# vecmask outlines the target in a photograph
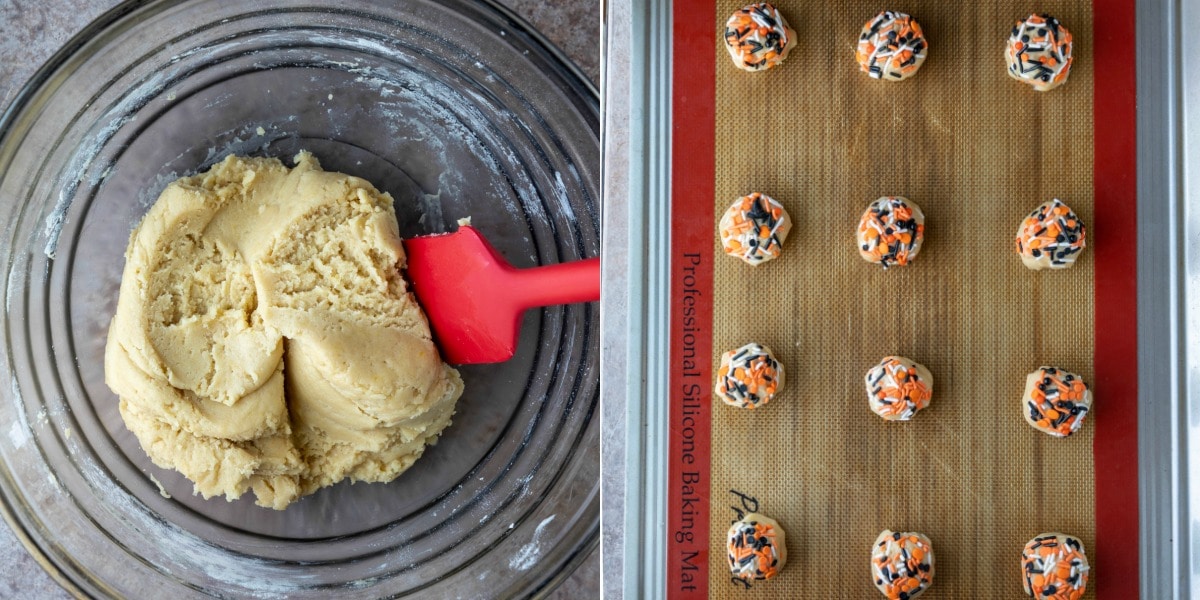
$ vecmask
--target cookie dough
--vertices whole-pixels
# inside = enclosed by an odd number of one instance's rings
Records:
[[[1031,86],[1038,91],[1046,91],[1054,89],[1067,81],[1073,61],[1072,54],[1072,35],[1058,20],[1047,14],[1038,15],[1033,14],[1023,21],[1017,21],[1011,32],[1006,48],[1005,57],[1009,76]]]
[[[1041,205],[1024,218],[1017,232],[1016,241],[1016,249],[1026,267],[1036,270],[1048,269],[1064,269],[1072,266],[1086,245],[1086,230],[1083,221],[1066,205],[1058,199],[1054,199]]]
[[[891,11],[883,11],[865,24],[860,35],[855,55],[861,71],[873,78],[889,81],[901,81],[915,74],[926,58],[928,45],[920,26],[912,17],[904,13]]]
[[[1078,538],[1060,533],[1042,533],[1028,542],[1023,549],[1021,562],[1023,587],[1026,595],[1041,600],[1077,600],[1085,594],[1090,569],[1083,545]]]
[[[770,69],[782,63],[796,42],[796,34],[776,7],[768,3],[755,3],[738,10],[728,19],[724,31],[724,41],[730,56],[736,66],[747,71],[758,71]]]
[[[105,357],[106,384],[119,396],[120,414],[154,464],[182,472],[205,498],[223,494],[230,501],[253,489],[259,505],[281,510],[300,497],[345,479],[370,482],[390,481],[413,464],[449,423],[464,384],[456,371],[441,361],[424,317],[399,272],[405,262],[391,197],[360,178],[324,171],[310,154],[300,153],[292,170],[275,159],[229,157],[206,172],[171,183],[131,234],[116,313],[110,326]]]
[[[885,529],[876,540],[872,548],[871,559],[871,571],[873,580],[878,590],[890,600],[913,599],[924,593],[931,585],[934,575],[934,554],[930,540],[922,534],[911,532],[895,532]]]
[[[778,257],[791,228],[791,218],[781,204],[769,196],[756,192],[736,200],[723,215],[718,226],[723,248],[726,253],[754,266]]]
[[[878,199],[870,205],[864,213],[857,229],[856,239],[860,254],[867,261],[882,265],[885,269],[893,265],[905,266],[917,256],[923,243],[925,218],[919,206],[903,197],[895,196],[886,196]]]
[[[774,358],[769,347],[755,343],[749,343],[740,348],[726,352],[722,355],[717,375],[717,381],[714,392],[725,404],[741,408],[754,409],[769,402],[783,388],[785,381],[784,366]]]
[[[869,405],[874,413],[886,420],[893,421],[908,421],[919,411],[927,407],[932,396],[933,382],[932,376],[926,367],[902,356],[887,356],[877,365],[868,371],[865,379]]]
[[[1087,386],[1079,375],[1054,367],[1042,367],[1027,376],[1026,384],[1022,399],[1022,411],[1027,422],[1033,427],[1055,437],[1068,437],[1080,428],[1092,405],[1092,396]]]
[[[746,580],[763,580],[772,578],[784,567],[787,557],[784,531],[774,519],[757,513],[749,513],[730,527],[727,537],[727,556],[729,566],[734,577]]]

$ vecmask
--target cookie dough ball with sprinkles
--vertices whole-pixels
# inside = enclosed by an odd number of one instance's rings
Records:
[[[871,553],[871,574],[877,589],[890,600],[914,599],[924,593],[932,583],[934,575],[934,554],[930,540],[922,534],[911,532],[895,532],[885,529],[876,540]]]
[[[926,58],[928,45],[920,26],[912,17],[904,13],[889,11],[884,11],[866,23],[860,35],[855,55],[861,70],[873,78],[889,81],[901,81],[915,74]]]
[[[1022,553],[1022,576],[1025,595],[1042,600],[1077,600],[1085,594],[1090,568],[1082,542],[1076,537],[1058,533],[1041,533],[1026,544]]]
[[[1083,221],[1066,205],[1057,198],[1039,206],[1022,220],[1016,236],[1016,249],[1026,267],[1036,270],[1048,269],[1064,269],[1072,266],[1086,245],[1086,230]]]
[[[785,375],[783,365],[777,361],[768,347],[755,343],[749,343],[737,349],[727,352],[722,355],[714,393],[726,404],[741,408],[754,409],[769,402],[784,387]]]
[[[927,407],[932,396],[933,382],[932,376],[926,367],[910,359],[900,356],[887,356],[877,365],[869,370],[865,378],[869,405],[874,413],[888,421],[908,421],[919,411]]]
[[[729,528],[727,539],[727,554],[728,564],[734,577],[744,580],[763,580],[772,578],[784,567],[787,557],[784,531],[774,519],[757,513],[748,513]]]
[[[724,251],[754,266],[778,257],[792,225],[791,218],[779,202],[767,195],[756,192],[736,200],[723,215],[719,224],[719,231]]]
[[[1080,376],[1055,367],[1047,367],[1043,366],[1027,376],[1022,405],[1025,420],[1033,427],[1055,437],[1068,437],[1080,428],[1092,404],[1092,396],[1088,387]]]
[[[856,238],[860,254],[865,260],[882,265],[885,269],[892,265],[907,265],[919,254],[924,236],[924,215],[918,206],[905,198],[897,196],[886,196],[880,198],[871,204],[864,213],[858,226]]]
[[[1023,21],[1018,21],[1011,31],[1008,41],[1005,56],[1009,76],[1031,86],[1038,91],[1050,91],[1066,82],[1073,62],[1072,53],[1072,35],[1057,19],[1046,14],[1039,15],[1033,14]]]
[[[735,65],[744,70],[753,72],[770,69],[782,63],[796,43],[796,34],[776,7],[768,3],[755,3],[738,10],[728,19],[724,31],[725,45]]]

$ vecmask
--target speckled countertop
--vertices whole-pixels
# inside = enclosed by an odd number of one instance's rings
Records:
[[[0,112],[4,109],[35,70],[73,35],[93,19],[117,4],[117,0],[0,0]],[[588,77],[598,84],[600,68],[600,0],[499,0],[526,18],[577,63]],[[46,599],[70,597],[40,567],[26,551],[6,524],[0,523],[0,598]],[[600,561],[598,550],[550,597],[559,600],[600,597]]]

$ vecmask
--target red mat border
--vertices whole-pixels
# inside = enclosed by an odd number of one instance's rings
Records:
[[[1092,417],[1094,435],[1096,544],[1091,553],[1095,575],[1092,585],[1099,600],[1127,600],[1139,596],[1137,420],[1136,133],[1135,0],[1093,0],[1094,120],[1094,184],[1095,214],[1091,232],[1095,263],[1095,320],[1094,389],[1100,405]],[[674,600],[708,598],[711,401],[709,397],[712,311],[712,236],[715,165],[715,121],[714,0],[675,0],[673,8],[671,250],[669,411],[670,417],[667,511],[667,598]],[[684,362],[686,355],[695,358],[691,367]]]
[[[713,30],[714,0],[675,0],[673,8],[672,91],[670,329],[668,493],[667,498],[667,595],[668,599],[707,599],[709,558],[709,501],[711,462],[711,389],[713,256],[712,247],[715,182],[715,63],[713,53],[717,32]],[[695,445],[685,452],[684,441],[688,433]],[[694,359],[691,368],[684,361],[689,354]]]
[[[1095,471],[1096,548],[1091,555],[1097,599],[1120,600],[1139,598],[1138,412],[1137,353],[1137,239],[1135,15],[1135,0],[1093,0],[1094,104],[1094,215],[1091,229],[1095,266],[1094,295],[1094,387],[1098,405],[1092,421],[1095,431],[1093,447]]]

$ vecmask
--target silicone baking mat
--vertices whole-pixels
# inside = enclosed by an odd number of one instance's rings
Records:
[[[924,598],[1011,598],[1021,595],[1019,555],[1024,543],[1042,531],[1063,531],[1082,538],[1094,567],[1087,597],[1136,598],[1136,393],[1133,336],[1133,150],[1120,142],[1133,132],[1133,46],[1131,17],[1132,2],[1048,0],[1039,3],[914,0],[897,7],[918,19],[930,44],[929,57],[914,79],[897,83],[875,81],[859,72],[852,56],[861,26],[884,6],[866,2],[817,3],[795,0],[775,3],[798,34],[798,44],[782,67],[758,74],[735,69],[718,39],[725,20],[742,2],[718,1],[676,3],[673,217],[672,471],[669,508],[668,591],[672,597],[870,598],[876,595],[867,562],[871,543],[882,529],[919,531],[931,537],[937,559],[937,577]],[[1074,66],[1068,84],[1050,93],[1038,93],[1006,76],[1002,54],[1011,23],[1035,11],[1051,13],[1074,33]],[[852,233],[867,203],[882,195],[906,195],[926,212],[926,243],[914,264],[885,271],[858,258]],[[720,252],[715,219],[738,195],[765,192],[783,203],[795,222],[780,259],[752,268]],[[1023,422],[1020,399],[1025,375],[1044,363],[1081,373],[1092,386],[1097,402],[1082,431],[1067,439],[1051,439]],[[1089,248],[1069,271],[1035,272],[1024,268],[1012,248],[1017,224],[1038,204],[1056,197],[1068,203],[1089,226]],[[711,397],[718,354],[752,340],[772,347],[787,370],[787,387],[773,402],[753,412],[732,409]],[[723,537],[736,511],[756,506],[787,531],[788,565],[776,578],[746,587],[729,579]],[[907,423],[886,423],[867,410],[863,374],[888,353],[906,355],[929,367],[935,379],[932,406]]]

